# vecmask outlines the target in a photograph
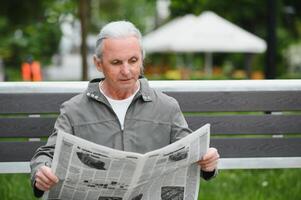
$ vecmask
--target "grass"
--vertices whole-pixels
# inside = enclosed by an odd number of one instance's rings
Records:
[[[0,174],[0,199],[3,200],[31,200],[35,199],[32,192],[29,179],[29,174]]]
[[[221,170],[218,176],[214,179],[208,182],[202,181],[201,183],[199,195],[199,200],[268,200],[301,200],[301,169],[274,169],[272,170]]]
[[[272,170],[221,170],[216,178],[210,181],[201,181],[199,200],[274,200],[301,200],[301,169],[274,169]],[[28,174],[0,174],[0,200],[34,200],[31,188]]]

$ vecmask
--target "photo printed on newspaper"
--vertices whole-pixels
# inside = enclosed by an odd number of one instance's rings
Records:
[[[81,200],[167,200],[197,200],[199,187],[200,175],[200,167],[196,162],[201,159],[209,147],[210,135],[210,125],[207,124],[185,137],[163,148],[142,154],[117,150],[96,144],[70,134],[59,131],[52,165],[52,169],[59,179],[59,182],[50,191],[45,193],[44,199],[58,200],[56,199]]]

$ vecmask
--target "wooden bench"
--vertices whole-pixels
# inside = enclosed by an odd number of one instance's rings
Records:
[[[151,86],[160,90],[177,99],[191,128],[195,129],[206,123],[211,123],[211,146],[218,148],[221,158],[219,165],[220,169],[274,168],[301,168],[301,80],[264,80],[258,81],[240,80],[238,81],[150,81]],[[51,132],[61,103],[84,90],[88,82],[44,82],[38,83],[16,82],[0,83],[0,173],[29,173],[29,162],[35,150],[44,143]]]

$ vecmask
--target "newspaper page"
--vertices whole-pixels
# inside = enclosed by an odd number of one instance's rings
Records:
[[[210,125],[207,124],[180,140],[160,149],[143,154],[128,152],[117,150],[96,144],[70,134],[59,131],[52,165],[52,169],[59,179],[59,183],[54,186],[50,191],[45,193],[44,199],[57,200],[57,199],[80,200],[197,200],[200,177],[200,167],[196,162],[204,155],[209,147],[210,135]]]

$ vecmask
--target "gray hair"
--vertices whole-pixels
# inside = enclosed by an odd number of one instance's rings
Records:
[[[104,38],[105,39],[110,38],[121,38],[133,36],[137,38],[139,42],[141,50],[142,55],[142,59],[144,59],[144,52],[142,44],[142,37],[140,32],[131,22],[125,21],[114,21],[116,22],[111,22],[104,26],[101,30],[99,34],[96,42],[95,55],[99,58],[101,58],[103,53],[103,48],[102,50]]]

